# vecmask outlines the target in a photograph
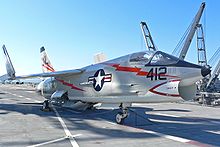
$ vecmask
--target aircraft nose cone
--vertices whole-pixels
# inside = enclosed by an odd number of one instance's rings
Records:
[[[204,65],[201,69],[201,73],[203,77],[204,77],[211,73],[211,67],[207,65],[205,67]]]

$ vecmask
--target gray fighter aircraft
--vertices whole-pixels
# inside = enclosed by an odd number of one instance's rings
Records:
[[[161,51],[147,51],[139,52],[127,55],[108,61],[88,66],[78,69],[35,74],[15,77],[15,72],[5,47],[3,50],[7,60],[7,71],[9,76],[13,79],[19,78],[42,77],[53,77],[50,82],[47,83],[43,86],[48,86],[50,91],[54,91],[50,97],[46,97],[44,104],[44,108],[49,107],[48,103],[55,103],[63,106],[67,105],[71,107],[80,105],[80,107],[84,106],[88,107],[97,103],[108,104],[117,104],[122,111],[116,115],[116,123],[123,123],[124,119],[128,116],[128,109],[132,103],[141,103],[164,102],[173,102],[181,100],[187,100],[191,99],[195,96],[196,90],[195,82],[203,78],[211,72],[210,67],[205,66],[201,66],[187,62]],[[47,94],[47,91],[42,92]]]

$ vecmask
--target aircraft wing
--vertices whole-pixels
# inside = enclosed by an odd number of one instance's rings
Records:
[[[6,60],[6,67],[8,79],[13,79],[11,80],[16,79],[26,78],[41,77],[58,77],[74,75],[83,73],[84,70],[82,69],[78,69],[68,70],[52,72],[42,73],[34,74],[19,76],[15,76],[15,70],[13,66],[10,58],[6,48],[4,44],[3,46],[3,52],[5,56]]]
[[[76,69],[72,70],[69,70],[59,71],[47,73],[43,73],[33,74],[27,75],[17,76],[14,78],[18,79],[25,78],[42,77],[56,77],[67,76],[79,74],[83,73],[84,70],[80,69]]]

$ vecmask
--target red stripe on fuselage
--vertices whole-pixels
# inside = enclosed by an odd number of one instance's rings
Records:
[[[107,65],[109,65],[117,69],[115,70],[117,71],[132,72],[136,72],[137,74],[135,75],[142,76],[147,76],[149,72],[144,71],[140,71],[143,70],[141,68],[133,67],[120,66],[120,64],[108,64],[107,62]],[[165,74],[160,74],[160,76],[169,77],[174,78],[178,78],[178,76],[174,76]],[[158,76],[158,74],[154,73],[151,74],[154,76]]]
[[[141,68],[137,68],[131,67],[120,66],[119,64],[113,64],[115,65],[111,65],[116,68],[116,70],[120,71],[133,72],[138,72],[142,69]]]
[[[71,87],[71,89],[72,89],[80,91],[84,91],[85,90],[81,89],[70,83],[66,82],[63,80],[56,78],[56,80],[60,82],[64,85],[69,86],[67,87]],[[42,66],[49,70],[49,71],[53,72],[56,71],[52,68],[54,67],[52,67],[48,64],[43,64]]]
[[[81,91],[86,91],[82,89],[81,89],[70,83],[63,81],[65,80],[57,79],[56,77],[56,81],[57,80],[63,84],[63,85],[67,85],[65,86],[72,87],[70,88],[76,90]]]

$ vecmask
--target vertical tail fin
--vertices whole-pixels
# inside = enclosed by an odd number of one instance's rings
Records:
[[[2,45],[3,50],[6,60],[6,66],[7,74],[10,78],[11,79],[15,79],[15,70],[13,66],[10,58],[6,48],[4,44],[3,47]]]
[[[41,58],[42,66],[42,70],[44,73],[49,72],[54,72],[55,71],[48,57],[44,47],[41,47],[40,50]]]

